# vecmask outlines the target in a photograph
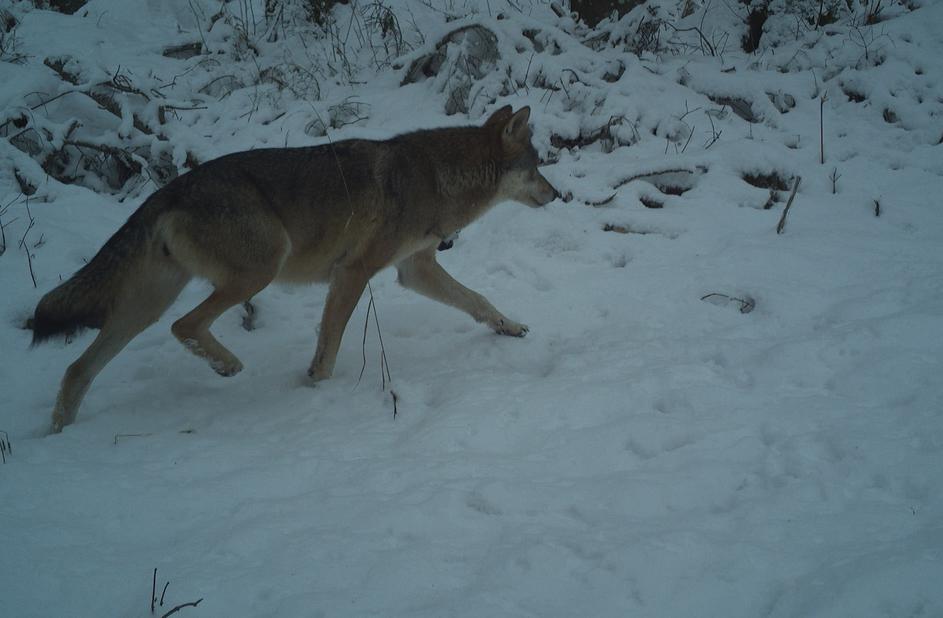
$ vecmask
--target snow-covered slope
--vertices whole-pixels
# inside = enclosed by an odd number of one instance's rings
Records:
[[[27,156],[0,138],[0,216],[7,247],[0,259],[0,423],[14,449],[0,466],[0,605],[9,616],[148,616],[154,567],[159,588],[170,580],[161,614],[180,603],[204,599],[180,616],[943,616],[943,255],[943,3],[895,5],[877,26],[808,28],[782,15],[771,19],[758,54],[739,51],[740,24],[727,8],[708,5],[686,19],[712,39],[730,33],[723,54],[701,53],[695,32],[686,53],[633,56],[617,45],[585,46],[588,34],[538,1],[500,10],[493,1],[453,22],[436,3],[392,2],[405,42],[388,60],[350,37],[352,69],[332,72],[331,38],[249,37],[259,52],[239,50],[231,19],[201,32],[218,3],[95,0],[71,18],[14,3],[20,63],[0,62],[0,100],[8,114],[64,89],[42,58],[69,53],[106,78],[120,65],[137,79],[161,79],[178,98],[234,75],[232,93],[208,89],[202,105],[167,122],[175,162],[254,147],[321,143],[324,123],[331,138],[384,137],[413,128],[473,122],[501,104],[532,105],[536,145],[553,163],[544,172],[570,199],[536,210],[504,203],[465,231],[440,260],[451,273],[531,329],[525,340],[499,337],[457,312],[403,290],[386,271],[372,285],[398,405],[381,386],[378,339],[372,323],[361,346],[367,301],[353,315],[333,379],[312,388],[305,384],[325,288],[270,288],[258,296],[258,330],[244,332],[238,310],[223,315],[214,330],[247,366],[240,375],[223,381],[170,337],[169,324],[207,295],[207,283],[193,283],[160,322],[133,341],[94,383],[74,426],[44,438],[59,378],[92,337],[31,349],[23,324],[40,296],[84,263],[154,187],[141,185],[119,198],[45,178]],[[399,87],[409,65],[456,25],[483,24],[498,35],[499,67],[472,86],[468,116],[444,114],[449,84],[440,77]],[[41,109],[51,119],[96,118],[81,128],[90,136],[119,135],[124,124],[69,94]],[[277,84],[259,79],[267,67],[314,66],[318,91],[298,74]],[[161,56],[163,46],[203,38],[213,54],[182,60]],[[27,209],[11,172],[15,166],[40,184]],[[802,177],[782,235],[775,231],[796,176]],[[824,120],[825,164],[820,164],[819,112]],[[338,22],[356,24],[350,8],[340,7]]]

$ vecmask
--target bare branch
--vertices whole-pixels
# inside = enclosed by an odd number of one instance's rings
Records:
[[[180,604],[161,616],[161,618],[167,618],[172,615],[176,613],[182,609],[188,607],[197,607],[201,601],[202,602],[203,598],[201,598],[196,601]]]
[[[777,234],[781,234],[784,230],[787,214],[792,204],[797,192],[801,180],[801,176],[796,176],[792,191],[776,229]]]

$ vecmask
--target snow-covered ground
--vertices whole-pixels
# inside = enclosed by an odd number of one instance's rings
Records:
[[[352,110],[365,119],[330,131],[330,137],[386,137],[408,129],[473,122],[502,104],[531,105],[537,150],[557,161],[544,172],[570,199],[536,210],[504,203],[466,230],[439,261],[453,274],[531,330],[523,340],[498,336],[459,313],[398,287],[392,270],[375,278],[372,286],[398,403],[381,387],[379,343],[372,323],[362,348],[366,299],[351,320],[333,379],[311,389],[302,378],[313,351],[325,287],[271,288],[258,295],[259,329],[246,332],[236,309],[221,317],[214,330],[247,366],[240,375],[223,381],[170,337],[169,324],[207,295],[207,283],[193,283],[160,322],[137,338],[95,381],[73,427],[45,437],[59,379],[93,334],[31,350],[23,324],[40,296],[81,266],[155,187],[143,187],[125,200],[43,177],[27,156],[0,138],[0,205],[7,250],[0,258],[0,423],[14,449],[0,466],[0,612],[5,616],[148,616],[154,567],[159,589],[170,580],[161,614],[180,603],[204,599],[180,616],[943,616],[943,271],[943,3],[893,5],[877,26],[808,28],[782,16],[770,19],[759,53],[739,51],[742,26],[728,8],[701,4],[689,21],[707,33],[731,32],[724,54],[701,53],[696,35],[687,53],[635,56],[616,46],[590,51],[579,28],[535,0],[522,12],[481,1],[480,12],[449,23],[437,3],[394,3],[409,48],[385,64],[361,44],[358,71],[325,78],[333,60],[324,42],[254,39],[259,51],[177,60],[159,55],[164,45],[198,39],[195,17],[219,10],[216,2],[94,0],[71,18],[13,3],[21,63],[0,62],[0,99],[6,114],[64,89],[42,58],[69,52],[107,78],[120,65],[137,77],[156,76],[194,90],[230,74],[244,85],[169,123],[177,161],[191,150],[204,159],[251,147],[322,143],[312,124]],[[445,115],[448,83],[439,78],[399,87],[409,63],[455,26],[476,23],[498,33],[501,66],[473,86],[470,114]],[[318,99],[246,77],[287,60],[320,66]],[[29,217],[11,171],[15,166],[40,184],[28,207],[36,222],[27,237],[36,288],[20,241]],[[70,95],[48,105],[49,117],[88,117],[88,103]],[[583,139],[608,123],[613,142],[560,150],[551,141]],[[130,130],[103,112],[80,130],[102,135]],[[209,49],[234,49],[222,22],[204,36]],[[770,191],[747,183],[773,174],[786,184],[769,210]],[[781,236],[775,230],[796,175],[802,179]],[[823,113],[826,163],[819,164],[820,105]],[[725,99],[750,110],[754,123],[734,114]],[[541,29],[539,52],[521,29]],[[522,86],[502,93],[506,77]]]

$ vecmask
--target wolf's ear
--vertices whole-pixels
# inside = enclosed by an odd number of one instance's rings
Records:
[[[516,112],[508,121],[504,128],[502,138],[507,142],[513,142],[520,143],[528,141],[530,136],[528,123],[530,112],[529,106],[525,106]]]
[[[487,120],[484,126],[488,127],[503,126],[512,115],[512,108],[510,105],[506,105],[494,112]]]

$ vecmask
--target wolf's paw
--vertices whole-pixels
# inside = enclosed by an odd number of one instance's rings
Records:
[[[210,365],[215,372],[221,376],[226,377],[230,377],[236,375],[243,369],[243,365],[237,358],[233,357],[234,358],[225,360],[219,359],[210,360]]]
[[[514,322],[506,318],[502,318],[495,322],[492,326],[496,333],[507,336],[524,337],[529,332],[529,328],[526,325]]]
[[[75,409],[70,413],[60,401],[57,401],[52,414],[52,421],[49,434],[57,434],[62,432],[65,426],[70,425],[75,420]]]
[[[318,383],[331,377],[332,372],[321,369],[312,365],[307,372],[308,382],[311,386],[315,386]]]

